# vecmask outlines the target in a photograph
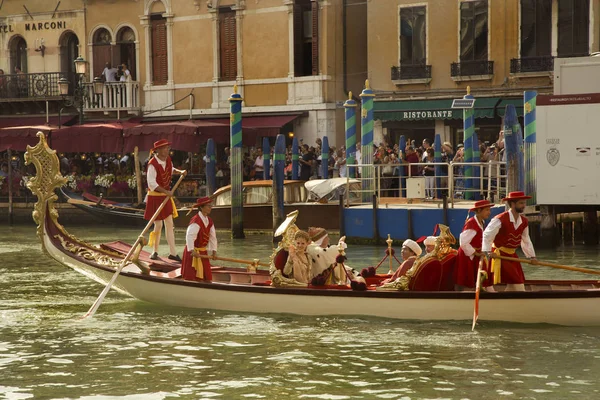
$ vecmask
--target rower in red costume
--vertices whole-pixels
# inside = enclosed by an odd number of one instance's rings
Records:
[[[471,217],[466,221],[459,239],[460,247],[458,251],[456,268],[454,274],[455,290],[461,290],[467,288],[474,288],[476,284],[476,279],[480,258],[474,253],[480,253],[482,245],[484,224],[491,214],[491,207],[494,205],[487,200],[482,200],[476,202],[469,212],[474,212],[475,216]]]
[[[177,217],[177,211],[173,199],[173,193],[171,190],[171,178],[173,172],[185,175],[187,171],[175,169],[169,156],[170,144],[165,138],[155,142],[152,151],[155,155],[148,163],[147,172],[148,192],[146,198],[146,206],[144,216],[144,220],[150,220],[158,209],[166,197],[170,198],[155,220],[154,225],[154,229],[150,235],[149,246],[153,247],[153,252],[150,257],[154,260],[158,259],[158,251],[163,223],[164,222],[167,239],[169,246],[170,253],[168,258],[177,261],[181,261],[181,259],[177,254],[175,243],[173,218]]]
[[[201,210],[191,218],[186,234],[186,246],[184,250],[182,266],[182,277],[186,280],[197,280],[212,281],[212,274],[210,260],[207,258],[200,258],[200,255],[211,255],[214,260],[217,254],[217,242],[216,233],[212,219],[209,216],[212,209],[212,200],[208,197],[203,197],[198,200],[194,207]]]
[[[520,246],[526,257],[531,258],[534,264],[537,262],[533,245],[529,236],[528,221],[522,214],[526,205],[526,199],[531,198],[522,192],[512,192],[502,200],[507,202],[510,210],[494,217],[483,233],[482,251],[493,258],[491,271],[493,275],[494,284],[500,283],[507,284],[506,290],[524,291],[525,277],[520,263],[516,261],[507,261],[494,258],[497,255],[508,257],[517,258],[516,249]]]

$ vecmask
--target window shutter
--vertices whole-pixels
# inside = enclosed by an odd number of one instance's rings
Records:
[[[312,20],[312,75],[319,75],[319,38],[318,29],[319,25],[318,12],[318,3],[316,0],[311,2]]]
[[[226,81],[235,80],[237,76],[237,40],[235,11],[229,10],[220,11],[219,12],[220,55],[220,79]]]
[[[154,85],[163,85],[167,83],[168,79],[168,68],[166,22],[164,19],[152,20],[152,80]]]
[[[303,64],[304,66],[303,57],[303,43],[304,39],[303,26],[303,11],[302,6],[298,4],[294,4],[293,16],[294,42],[294,76],[303,76]]]

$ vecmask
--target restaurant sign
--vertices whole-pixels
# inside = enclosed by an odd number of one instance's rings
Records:
[[[436,111],[403,111],[403,119],[410,120],[421,120],[442,119],[452,119],[454,118],[452,110],[446,110],[442,111],[438,110]]]

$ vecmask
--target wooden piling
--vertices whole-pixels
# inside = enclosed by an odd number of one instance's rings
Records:
[[[8,221],[10,226],[14,225],[13,224],[13,193],[12,182],[13,178],[12,169],[12,157],[11,150],[9,147],[8,152],[8,174],[7,178],[8,182]]]
[[[583,231],[583,241],[586,246],[594,246],[598,244],[598,222],[597,211],[594,205],[584,212],[583,219],[582,227]]]
[[[344,198],[344,194],[340,194],[339,197],[339,225],[340,237],[346,236],[345,229],[345,211]]]
[[[540,240],[536,247],[545,248],[555,248],[558,244],[558,238],[556,224],[556,215],[555,210],[553,206],[540,206],[541,221],[540,224]]]
[[[377,195],[373,193],[372,197],[373,217],[373,238],[375,242],[375,244],[378,244],[379,240],[378,220],[377,216],[378,210],[378,206]]]
[[[136,178],[136,182],[137,204],[141,204],[143,203],[142,184],[142,178],[140,164],[139,155],[139,151],[138,146],[134,146],[134,163]]]
[[[285,218],[284,203],[285,155],[286,150],[285,145],[285,136],[281,134],[278,134],[276,139],[275,148],[273,159],[272,202],[273,201],[272,207],[273,221],[273,233],[283,222]]]

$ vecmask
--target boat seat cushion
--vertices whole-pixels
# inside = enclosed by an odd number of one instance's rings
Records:
[[[413,291],[440,291],[440,284],[442,277],[442,265],[440,261],[436,259],[432,259],[424,262],[426,263],[421,267],[418,273],[410,282],[409,289]]]
[[[439,290],[444,291],[453,291],[455,283],[454,278],[454,272],[457,259],[457,253],[452,253],[445,256],[441,261],[442,273]]]
[[[273,260],[274,266],[278,269],[282,271],[283,271],[284,268],[286,264],[289,254],[288,250],[282,249],[281,249],[276,255]]]

